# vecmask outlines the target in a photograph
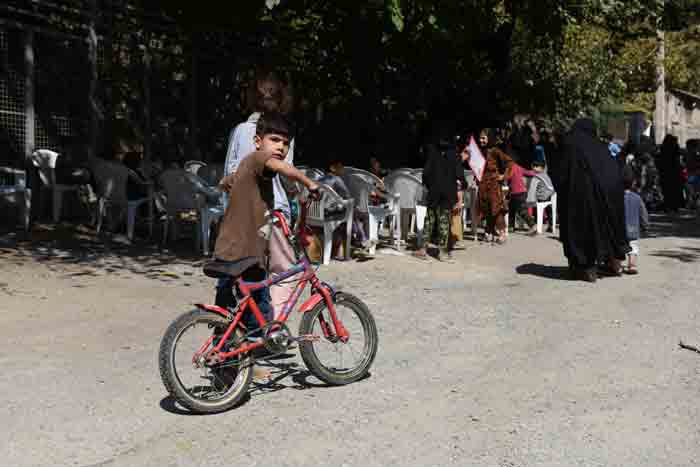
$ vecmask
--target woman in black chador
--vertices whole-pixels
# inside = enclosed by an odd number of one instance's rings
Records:
[[[619,274],[621,268],[620,264],[630,249],[626,238],[624,208],[624,189],[621,171],[617,163],[611,158],[606,146],[595,135],[595,126],[591,119],[579,119],[564,139],[560,159],[552,176],[559,199],[560,215],[560,234],[565,256],[568,258],[570,271],[576,278],[594,282],[597,278],[597,263],[604,263],[613,274]]]

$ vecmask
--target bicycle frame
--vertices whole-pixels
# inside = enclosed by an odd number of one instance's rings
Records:
[[[297,257],[301,256],[300,261],[290,269],[260,282],[247,282],[241,279],[237,280],[238,288],[243,295],[232,318],[228,310],[213,306],[198,304],[199,308],[223,314],[232,321],[216,346],[207,353],[216,354],[220,362],[265,345],[263,341],[245,344],[229,352],[221,352],[223,347],[238,325],[243,326],[242,317],[247,310],[252,311],[261,329],[269,323],[264,317],[251,295],[254,291],[275,285],[300,274],[302,275],[290,297],[284,305],[282,309],[273,321],[286,322],[297,303],[307,284],[311,283],[313,293],[311,297],[303,303],[299,310],[301,312],[308,312],[322,300],[326,302],[334,330],[326,322],[322,315],[318,316],[325,338],[337,337],[341,342],[347,342],[350,337],[349,333],[337,316],[334,301],[334,292],[328,285],[321,282],[317,277],[314,267],[303,250],[300,255],[296,246],[292,240],[289,228],[283,216],[279,212],[274,212],[278,223],[297,253]],[[195,354],[192,361],[196,362],[214,340],[212,335]],[[299,226],[300,233],[304,232],[307,204],[303,204]]]

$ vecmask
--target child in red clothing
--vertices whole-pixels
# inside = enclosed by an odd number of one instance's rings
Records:
[[[525,169],[518,164],[514,162],[512,166],[511,176],[508,181],[510,188],[509,219],[510,228],[514,230],[517,217],[520,217],[528,226],[528,235],[537,235],[535,221],[529,213],[526,205],[527,193],[527,186],[523,176],[535,176],[535,172]]]

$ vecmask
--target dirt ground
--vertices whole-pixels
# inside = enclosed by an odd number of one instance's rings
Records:
[[[321,278],[367,301],[378,322],[380,348],[369,378],[345,387],[326,387],[307,373],[298,356],[276,363],[273,380],[253,385],[248,400],[238,408],[215,416],[190,416],[172,402],[161,383],[157,365],[158,344],[167,325],[194,302],[211,301],[214,284],[200,273],[201,260],[188,252],[186,243],[173,252],[95,240],[87,230],[36,228],[29,243],[8,232],[0,237],[0,387],[4,402],[0,406],[0,464],[7,466],[216,466],[247,465],[290,466],[319,465],[354,466],[687,466],[700,464],[700,354],[679,348],[679,340],[700,346],[699,308],[700,224],[692,218],[655,218],[652,236],[642,241],[641,275],[605,279],[593,284],[567,281],[559,242],[548,235],[532,238],[514,234],[507,245],[498,247],[467,241],[457,255],[457,264],[422,262],[386,249],[364,262],[335,263],[321,269]],[[296,315],[290,328],[299,326]]]

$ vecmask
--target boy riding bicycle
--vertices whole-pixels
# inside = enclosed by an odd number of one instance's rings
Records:
[[[318,185],[293,166],[283,161],[289,150],[290,134],[290,125],[282,115],[275,113],[266,113],[261,115],[256,125],[255,146],[257,151],[246,157],[240,164],[236,172],[223,178],[218,187],[229,194],[229,202],[222,221],[214,252],[214,260],[223,266],[243,261],[252,261],[253,266],[249,268],[243,273],[242,278],[247,281],[260,281],[266,278],[266,262],[274,202],[272,179],[276,173],[305,185],[313,196],[318,193]],[[232,307],[235,303],[232,279],[220,279],[217,285],[216,305],[223,307]],[[269,289],[261,289],[253,293],[253,297],[266,320],[273,320],[274,311],[270,303]],[[250,314],[245,323],[249,330],[259,327],[256,321]]]

